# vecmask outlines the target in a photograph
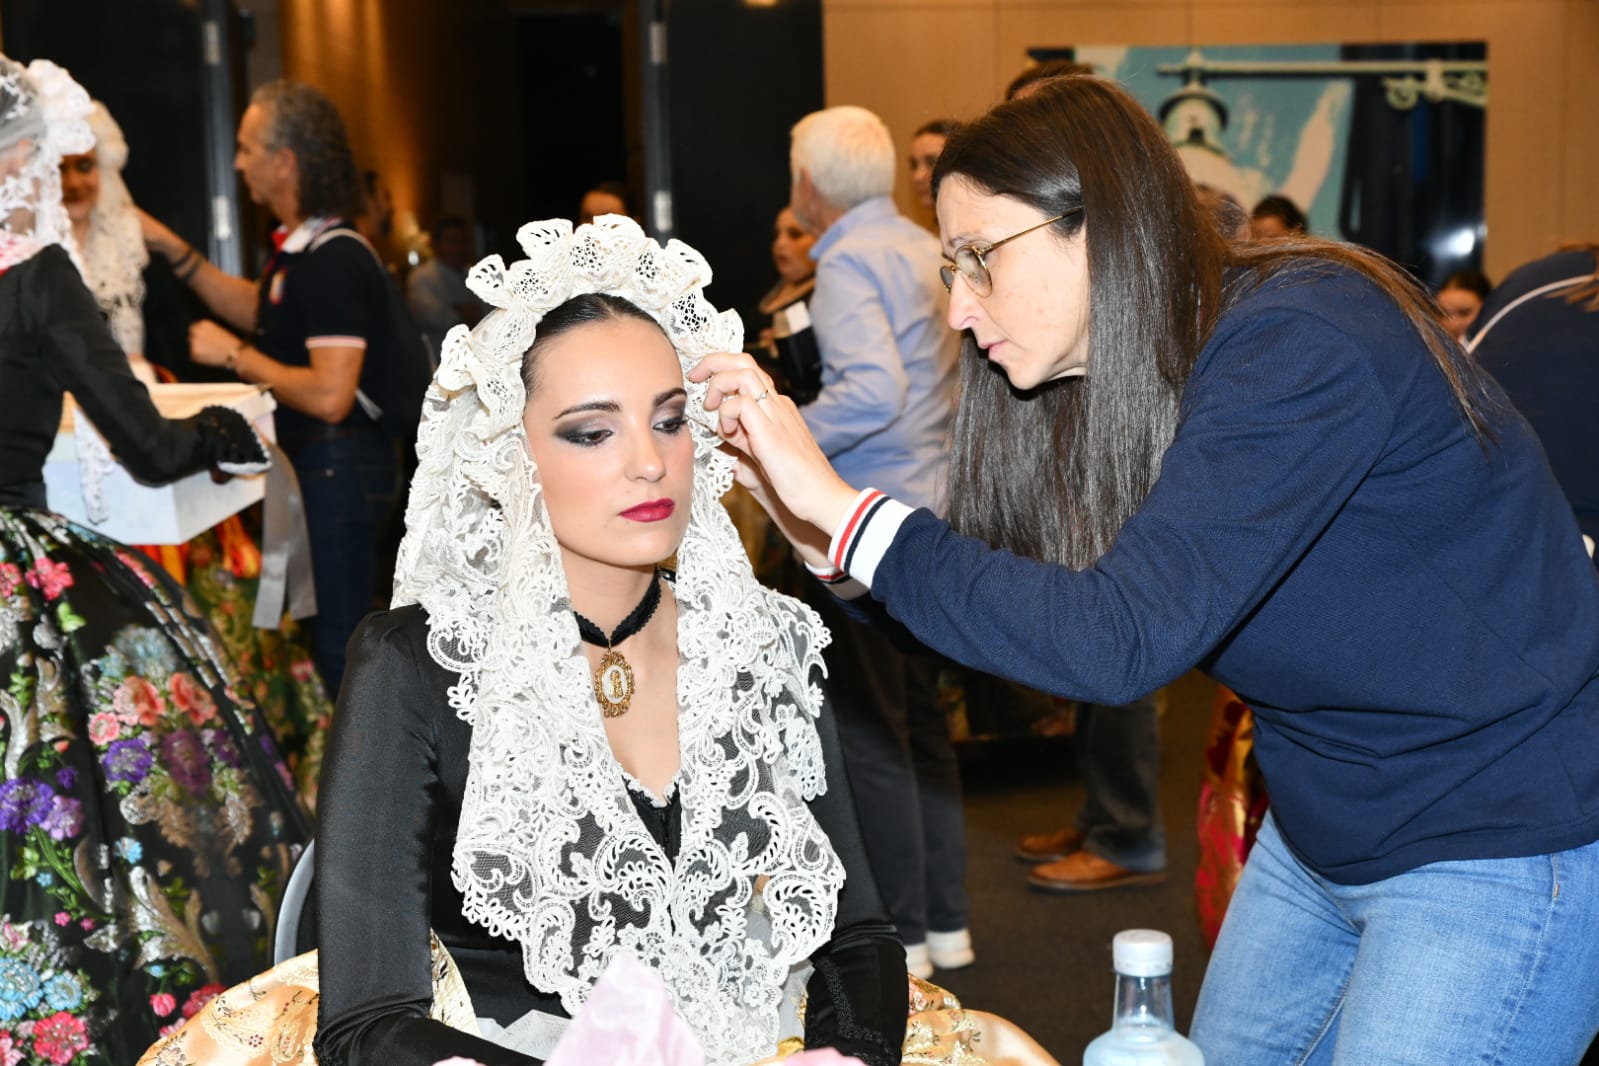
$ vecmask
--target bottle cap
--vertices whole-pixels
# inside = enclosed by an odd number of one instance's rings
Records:
[[[1158,977],[1171,975],[1173,962],[1173,941],[1167,933],[1143,928],[1118,932],[1113,941],[1113,959],[1115,971],[1119,974],[1135,977]]]

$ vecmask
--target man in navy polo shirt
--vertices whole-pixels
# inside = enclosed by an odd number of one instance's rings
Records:
[[[378,539],[398,492],[395,448],[376,420],[380,413],[360,387],[368,351],[394,351],[386,277],[376,256],[350,223],[360,206],[359,177],[340,116],[331,101],[309,86],[279,80],[259,88],[240,121],[235,164],[253,200],[269,209],[280,224],[274,238],[277,248],[258,283],[228,275],[160,223],[146,222],[146,239],[221,319],[248,339],[206,319],[190,327],[191,356],[198,363],[229,368],[242,380],[271,386],[278,402],[277,434],[300,479],[311,543],[318,610],[312,633],[312,652],[330,692],[337,692],[343,674],[345,646],[357,622],[372,607]]]

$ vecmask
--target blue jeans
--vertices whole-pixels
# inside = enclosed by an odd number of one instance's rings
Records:
[[[1316,875],[1293,858],[1269,817],[1258,837],[1226,916],[1197,1004],[1191,1035],[1209,1062],[1231,1066],[1368,1066],[1461,1066],[1574,1066],[1599,1028],[1599,996],[1592,985],[1599,970],[1599,843],[1549,855],[1433,863],[1370,885],[1338,885]]]
[[[397,494],[397,463],[388,437],[374,430],[303,445],[292,457],[304,500],[318,610],[311,626],[311,652],[329,693],[336,697],[344,669],[346,644],[358,623],[372,608],[378,541]]]

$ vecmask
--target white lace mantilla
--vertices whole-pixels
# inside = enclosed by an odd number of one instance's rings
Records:
[[[35,60],[25,68],[0,55],[0,153],[11,154],[26,140],[34,146],[22,162],[0,179],[0,235],[16,239],[0,239],[0,270],[22,262],[50,243],[62,244],[82,271],[81,262],[70,238],[70,220],[63,205],[59,169],[62,155],[86,153],[94,145],[87,120],[91,105],[88,93],[59,66],[47,60]]]
[[[94,152],[99,170],[100,189],[83,246],[78,248],[85,277],[118,345],[129,355],[144,355],[144,327],[142,310],[145,294],[143,272],[149,260],[135,206],[121,175],[128,158],[128,145],[120,128],[102,103],[94,102],[88,121],[94,137]]]
[[[695,443],[694,489],[674,587],[678,607],[681,846],[674,866],[641,823],[606,737],[570,604],[565,577],[522,425],[525,396],[519,368],[543,315],[575,294],[605,291],[636,303],[662,324],[686,369],[712,351],[739,349],[743,330],[736,313],[718,313],[702,296],[711,270],[698,253],[676,241],[661,248],[627,218],[607,216],[574,232],[566,220],[530,223],[517,236],[528,257],[508,268],[494,255],[472,269],[468,285],[495,310],[474,330],[452,329],[426,400],[393,602],[422,604],[430,613],[429,653],[460,678],[450,703],[474,730],[453,870],[469,919],[522,945],[526,978],[576,1013],[613,952],[625,947],[660,973],[713,1064],[747,1063],[774,1053],[785,979],[831,935],[845,872],[806,804],[826,787],[816,720],[822,697],[813,681],[829,634],[810,608],[759,585],[720,498],[732,482],[732,460],[717,450],[700,386],[687,383]]]

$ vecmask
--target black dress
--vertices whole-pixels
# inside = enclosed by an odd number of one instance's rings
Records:
[[[532,1008],[564,1016],[558,999],[532,988],[524,977],[521,946],[467,922],[451,875],[452,853],[467,773],[471,728],[449,707],[447,691],[457,676],[437,665],[426,650],[427,616],[421,607],[411,606],[371,616],[359,627],[349,649],[349,675],[340,697],[323,769],[314,888],[322,997],[315,1049],[322,1066],[426,1066],[451,1056],[468,1056],[493,1066],[538,1062],[427,1019],[432,994],[427,931],[433,929],[457,962],[477,1013],[507,1026]],[[875,1066],[899,1063],[908,1007],[904,951],[880,901],[864,850],[830,712],[818,722],[827,768],[828,790],[809,805],[847,871],[832,940],[812,957],[805,1036],[807,1047],[833,1047]],[[675,794],[664,808],[633,792],[638,813],[669,857],[676,859],[681,811]]]
[[[158,415],[65,252],[53,245],[0,274],[0,709],[5,774],[0,789],[0,1049],[7,1063],[125,1064],[215,992],[269,965],[276,896],[308,828],[263,720],[230,686],[230,671],[198,612],[162,570],[124,546],[47,511],[42,467],[57,430],[65,391],[71,391],[124,465],[139,479],[157,484],[209,466],[230,447],[220,431],[233,415],[169,421]]]

